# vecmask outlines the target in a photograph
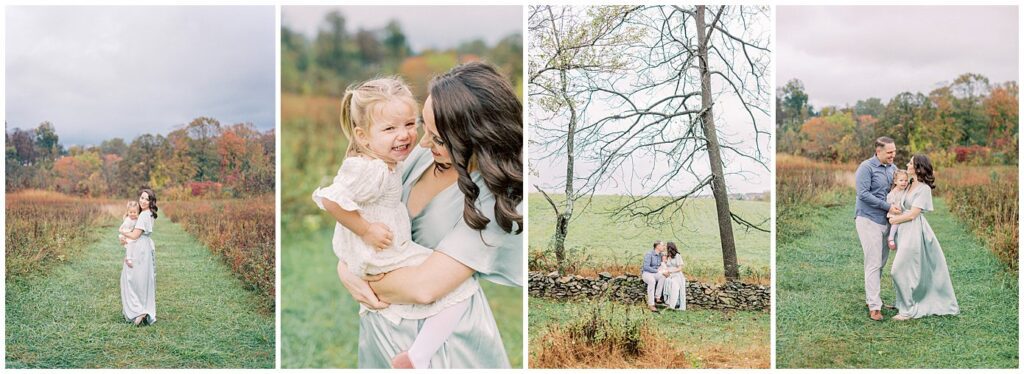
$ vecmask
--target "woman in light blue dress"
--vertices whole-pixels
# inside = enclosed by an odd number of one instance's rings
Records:
[[[896,254],[891,270],[896,296],[895,305],[900,313],[892,319],[899,321],[933,315],[954,315],[959,313],[959,308],[944,255],[939,243],[924,214],[933,210],[932,191],[935,187],[932,164],[926,156],[919,154],[913,156],[907,166],[908,172],[915,177],[901,204],[904,213],[889,219],[891,224],[900,224]]]
[[[136,241],[129,243],[126,251],[131,261],[123,263],[120,284],[123,314],[126,320],[130,321],[137,326],[143,323],[150,324],[156,322],[155,287],[155,247],[151,237],[158,209],[156,196],[151,189],[143,189],[140,194],[139,203],[141,210],[134,229],[123,236]]]
[[[339,278],[355,299],[370,308],[379,308],[390,303],[427,304],[446,294],[471,276],[503,285],[521,287],[524,279],[522,229],[522,105],[508,82],[490,66],[482,63],[467,63],[433,80],[422,111],[425,133],[420,145],[407,159],[403,171],[403,199],[410,211],[413,241],[436,251],[422,264],[398,269],[368,283],[350,273],[342,261],[338,266]],[[495,320],[482,289],[470,299],[470,306],[442,347],[430,360],[430,368],[509,368],[510,364]],[[394,356],[408,349],[424,320],[403,320],[397,325],[374,313],[361,315],[358,360],[359,368],[389,368]]]
[[[686,311],[686,278],[682,271],[683,265],[682,257],[678,250],[677,245],[673,242],[668,242],[666,258],[662,265],[667,273],[663,299],[668,307],[668,308],[682,311]]]

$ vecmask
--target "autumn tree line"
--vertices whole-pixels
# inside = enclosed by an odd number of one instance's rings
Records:
[[[778,151],[824,161],[840,163],[859,161],[870,156],[872,143],[878,136],[890,136],[898,145],[899,158],[906,159],[911,153],[926,152],[937,164],[948,166],[955,164],[986,165],[1016,164],[1018,156],[1018,84],[1015,80],[996,84],[983,75],[966,73],[926,94],[906,92],[898,94],[886,103],[877,97],[859,100],[852,106],[829,106],[817,110],[809,104],[809,96],[800,80],[794,78],[778,89],[776,99]]]
[[[316,36],[312,38],[283,26],[281,32],[281,79],[283,91],[296,94],[340,96],[349,84],[381,75],[398,74],[410,84],[416,96],[422,100],[425,95],[427,82],[435,75],[446,71],[457,64],[477,60],[484,60],[498,67],[518,89],[522,87],[522,56],[523,46],[521,34],[515,33],[507,36],[491,46],[481,39],[463,41],[455,49],[414,51],[409,44],[408,39],[399,22],[393,20],[381,29],[359,29],[350,31],[345,18],[339,11],[326,14]]]
[[[272,193],[275,185],[275,135],[273,130],[259,131],[250,123],[223,125],[214,118],[200,117],[166,135],[143,134],[128,142],[121,138],[106,139],[98,145],[63,147],[52,123],[43,121],[38,127],[25,130],[18,128],[6,130],[6,187],[8,192],[29,188],[51,190],[73,195],[96,197],[107,196],[129,196],[135,194],[140,186],[146,185],[160,191],[162,199],[186,199],[190,197],[241,197]]]

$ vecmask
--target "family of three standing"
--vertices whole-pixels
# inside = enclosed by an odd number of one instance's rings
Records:
[[[896,146],[892,138],[880,137],[875,141],[875,156],[862,162],[857,169],[855,177],[856,188],[855,223],[864,256],[864,284],[870,320],[882,321],[882,306],[898,309],[898,314],[892,320],[902,321],[932,315],[956,315],[959,310],[943,251],[924,214],[933,210],[932,191],[936,188],[933,165],[924,154],[913,154],[905,170],[898,170],[894,165]],[[881,273],[891,250],[896,252],[891,268],[895,297],[895,306],[884,305],[881,296]]]
[[[649,309],[653,312],[658,312],[657,303],[663,303],[670,309],[682,311],[686,309],[686,279],[682,271],[684,264],[675,242],[664,243],[660,241],[655,241],[652,250],[646,253],[643,260],[641,278],[646,284],[646,301]]]
[[[485,280],[508,286],[523,286],[522,148],[522,105],[509,81],[488,64],[474,62],[461,65],[431,81],[421,111],[408,86],[399,77],[381,78],[349,86],[341,102],[341,127],[348,143],[346,156],[331,185],[314,191],[312,199],[338,222],[331,245],[339,259],[337,267],[339,279],[360,306],[359,319],[358,366],[364,368],[506,368],[511,367],[494,317],[478,280]],[[417,142],[419,117],[425,130]]]

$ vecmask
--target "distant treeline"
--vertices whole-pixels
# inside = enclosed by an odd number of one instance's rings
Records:
[[[498,67],[511,81],[518,91],[522,93],[522,56],[523,50],[522,35],[518,33],[509,35],[490,47],[482,39],[464,41],[454,49],[413,51],[409,45],[406,35],[397,21],[391,21],[382,29],[359,29],[351,33],[346,28],[346,18],[336,11],[326,15],[316,37],[311,39],[282,25],[281,33],[281,74],[282,90],[291,93],[339,96],[349,84],[378,76],[394,74],[401,75],[412,87],[418,99],[424,100],[427,82],[435,75],[441,73],[460,63],[482,59]]]
[[[50,122],[44,122],[34,129],[23,130],[18,128],[6,131],[6,187],[8,192],[29,188],[52,190],[74,195],[91,196],[133,196],[143,184],[154,188],[162,199],[184,199],[197,196],[216,197],[243,197],[273,192],[275,183],[275,134],[273,130],[261,132],[248,123],[222,125],[215,118],[200,117],[166,135],[143,134],[128,143],[122,138],[105,139],[99,146],[73,146],[66,148],[60,144],[58,135]]]
[[[794,79],[778,89],[776,107],[779,152],[803,156],[830,162],[846,162],[857,161],[871,156],[873,140],[880,136],[889,136],[897,142],[900,159],[906,160],[910,153],[927,152],[940,166],[961,163],[980,165],[1003,164],[1016,164],[1018,156],[1018,82],[991,83],[988,78],[977,74],[963,74],[950,83],[935,89],[927,94],[904,92],[883,103],[878,97],[859,100],[851,107],[827,107],[816,110],[809,103],[809,96],[800,80]]]

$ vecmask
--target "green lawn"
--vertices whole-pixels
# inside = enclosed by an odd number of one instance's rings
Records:
[[[582,248],[596,260],[623,263],[635,263],[639,270],[643,254],[650,250],[654,240],[672,241],[676,242],[688,267],[692,269],[708,269],[709,273],[720,274],[722,270],[722,259],[720,239],[713,198],[691,199],[684,208],[684,214],[672,216],[672,221],[659,227],[639,222],[617,222],[605,212],[621,204],[625,197],[621,196],[604,195],[594,197],[588,208],[571,221],[566,248]],[[754,230],[746,230],[733,223],[739,265],[756,268],[760,273],[767,274],[770,263],[770,234]],[[551,207],[541,194],[533,193],[529,195],[529,248],[535,251],[549,248],[553,237],[555,220]],[[770,203],[761,201],[730,201],[731,209],[746,220],[758,224],[770,216]],[[585,199],[577,202],[577,212],[588,203]],[[554,195],[553,199],[560,201],[562,195]],[[766,222],[762,226],[766,228],[771,226]]]
[[[312,235],[304,236],[286,231],[282,235],[281,258],[281,318],[282,368],[356,368],[357,362],[359,321],[358,306],[338,280],[336,270],[337,259],[331,249],[332,228],[316,230]],[[523,359],[522,334],[522,288],[499,286],[487,281],[481,281],[499,328],[504,345],[513,368],[522,367]]]
[[[683,312],[665,310],[653,315],[656,328],[677,345],[673,349],[684,351],[690,356],[699,357],[692,364],[695,368],[728,366],[735,367],[767,367],[770,360],[770,313],[755,311],[745,311],[725,312],[714,310],[692,308]],[[566,323],[567,316],[566,309],[581,306],[576,302],[563,302],[531,297],[529,301],[529,339],[532,347],[540,347],[535,342],[553,325]],[[641,305],[629,305],[628,308],[647,309]],[[718,362],[725,358],[730,362]],[[531,358],[537,353],[531,351]]]
[[[961,311],[959,316],[930,317],[904,322],[889,319],[896,311],[884,311],[887,320],[880,323],[868,320],[863,291],[863,254],[854,228],[852,204],[820,210],[815,214],[789,224],[801,227],[779,227],[778,231],[791,230],[806,233],[796,236],[780,236],[777,245],[777,368],[1018,368],[1018,292],[1017,275],[1006,271],[1006,267],[977,239],[966,230],[966,226],[952,217],[943,199],[936,199],[936,211],[926,215],[944,250]],[[893,254],[883,270],[883,300],[890,304],[894,297],[889,270]]]
[[[125,321],[121,310],[119,279],[124,250],[116,240],[116,229],[121,220],[111,221],[87,234],[100,239],[76,254],[76,258],[44,272],[9,281],[6,286],[6,368],[273,368],[275,357],[274,314],[259,312],[259,295],[249,291],[215,255],[176,225],[162,216],[156,223],[154,237],[157,250],[157,323],[151,326],[135,327]]]

